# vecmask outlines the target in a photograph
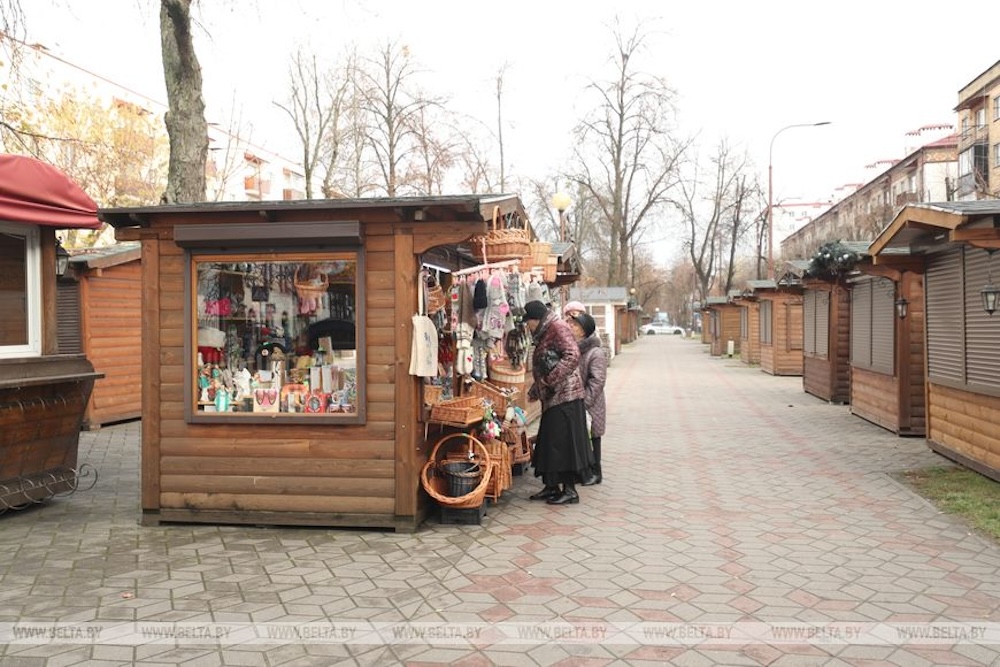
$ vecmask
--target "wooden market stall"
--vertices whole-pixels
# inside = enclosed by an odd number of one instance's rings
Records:
[[[751,293],[758,299],[760,306],[760,358],[761,370],[772,375],[794,376],[802,374],[803,364],[802,350],[803,344],[803,333],[802,294],[800,285],[758,280]]]
[[[850,403],[852,413],[900,435],[925,435],[925,416],[923,275],[912,271],[872,265],[868,261],[858,265],[861,275],[850,280],[850,332],[851,364]],[[906,311],[901,309],[905,301]]]
[[[923,321],[925,397],[925,434],[930,446],[938,453],[1000,481],[1000,347],[1000,321],[994,315],[1000,293],[994,282],[994,271],[1000,277],[1000,269],[994,265],[996,250],[1000,248],[1000,228],[997,224],[1000,206],[996,200],[912,204],[903,208],[869,247],[874,266],[897,271],[904,285],[910,274],[923,277]],[[920,305],[917,299],[907,297],[907,320]],[[915,337],[911,334],[911,350]]]
[[[79,434],[83,413],[98,374],[83,354],[60,354],[57,331],[57,276],[69,257],[57,242],[56,229],[99,229],[95,202],[61,172],[29,157],[0,154],[0,312],[4,313],[0,321],[0,513],[78,490],[82,480],[91,485],[96,479],[96,471],[78,462]]]
[[[708,330],[710,349],[710,355],[715,356],[729,355],[730,342],[732,344],[734,356],[740,354],[740,308],[727,297],[710,297],[706,298],[707,312],[707,324],[704,328]]]
[[[851,381],[850,344],[850,314],[851,310],[850,289],[842,279],[826,280],[803,278],[803,385],[804,391],[833,404],[846,404],[850,403]]]
[[[103,210],[99,215],[116,228],[118,240],[142,242],[143,364],[144,368],[141,505],[145,524],[163,521],[341,526],[414,530],[433,508],[420,483],[421,472],[439,432],[432,426],[422,377],[411,374],[413,363],[441,342],[417,324],[420,306],[449,293],[447,284],[424,300],[429,272],[453,279],[453,272],[490,262],[472,254],[491,228],[529,229],[523,207],[516,195],[466,196],[220,203]],[[554,278],[568,280],[574,269],[562,258]],[[443,328],[448,319],[427,307]]]
[[[748,289],[735,299],[734,303],[740,308],[740,358],[743,363],[751,366],[760,365],[760,324],[759,301],[753,296],[752,291]]]
[[[69,268],[65,276],[58,281],[58,340],[60,353],[84,353],[103,377],[96,381],[83,417],[83,429],[96,429],[107,424],[140,418],[142,379],[141,360],[141,260],[139,244],[131,243],[106,247],[74,250],[71,254]]]

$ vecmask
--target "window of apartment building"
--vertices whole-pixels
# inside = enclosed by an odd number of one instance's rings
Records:
[[[975,114],[976,126],[977,128],[981,128],[985,127],[986,123],[986,110],[985,106],[976,110]]]
[[[36,226],[14,225],[0,222],[0,313],[5,314],[0,320],[0,358],[36,356],[41,354],[41,262],[39,232]]]
[[[993,121],[1000,120],[1000,95],[993,98]]]
[[[1000,167],[1000,143],[993,144],[993,147],[994,166]]]

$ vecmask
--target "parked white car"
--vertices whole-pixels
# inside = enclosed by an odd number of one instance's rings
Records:
[[[684,335],[685,331],[683,327],[662,322],[654,322],[640,326],[640,333],[643,335]]]

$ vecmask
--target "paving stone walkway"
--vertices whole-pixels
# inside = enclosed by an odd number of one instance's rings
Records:
[[[343,530],[138,524],[138,422],[81,435],[81,458],[101,471],[96,488],[53,503],[0,517],[0,665],[469,665],[1000,665],[1000,550],[896,481],[899,471],[945,463],[919,439],[901,438],[802,392],[800,378],[773,377],[733,360],[712,358],[698,341],[659,336],[639,339],[614,360],[609,372],[609,428],[605,441],[605,484],[581,489],[582,504],[555,508],[526,499],[541,486],[534,477],[520,477],[478,527],[427,523],[415,535]]]

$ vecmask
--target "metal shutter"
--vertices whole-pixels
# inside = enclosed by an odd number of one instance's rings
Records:
[[[772,340],[772,310],[773,302],[769,300],[761,300],[760,305],[760,341],[764,344],[771,344]]]
[[[868,367],[871,365],[871,281],[863,281],[853,285],[851,292],[851,360],[852,364]]]
[[[956,247],[928,257],[925,285],[928,375],[931,380],[944,380],[961,383],[965,383],[964,362],[964,325],[963,266],[962,248]]]
[[[995,388],[1000,388],[1000,321],[997,314],[990,316],[982,308],[980,289],[989,281],[989,255],[985,250],[971,247],[965,250],[965,356],[966,382],[970,385],[977,385]]]
[[[894,374],[895,369],[894,365],[895,283],[887,278],[877,278],[870,282],[872,286],[871,303],[871,330],[872,334],[871,345],[871,365],[873,370],[890,375]]]
[[[816,333],[815,342],[815,351],[817,357],[825,359],[829,358],[829,334],[830,312],[830,292],[823,290],[818,290],[814,292],[815,296],[815,329]]]
[[[816,319],[816,290],[805,290],[803,297],[803,351],[805,356],[814,356],[817,350],[816,345],[817,332]]]
[[[81,311],[79,291],[79,283],[71,280],[58,280],[57,285],[57,337],[58,353],[63,354],[79,354],[83,352],[82,345]]]
[[[741,340],[746,340],[749,336],[749,318],[748,316],[749,308],[743,305],[740,309],[740,336]]]

